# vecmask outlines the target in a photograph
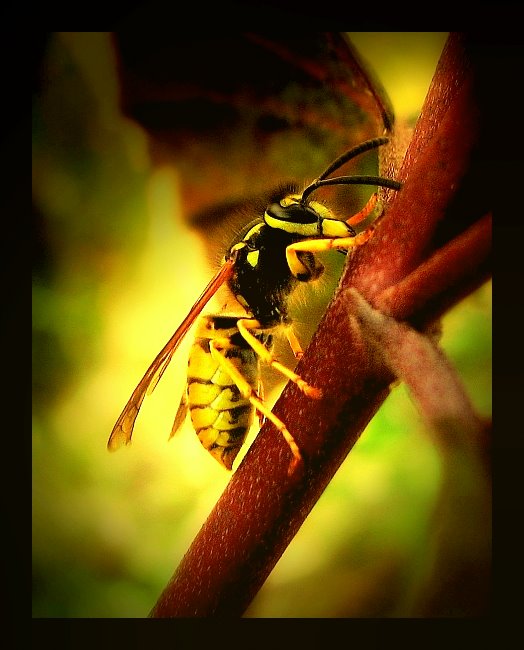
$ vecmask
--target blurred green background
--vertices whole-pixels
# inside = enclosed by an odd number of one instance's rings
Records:
[[[33,617],[145,617],[229,480],[229,475],[202,448],[188,425],[168,444],[167,439],[184,382],[188,339],[153,394],[144,403],[131,446],[112,454],[105,447],[114,422],[145,369],[175,329],[209,279],[203,243],[181,223],[176,169],[151,167],[145,133],[118,110],[115,59],[108,33],[53,33],[44,54],[40,89],[33,98],[33,193],[36,251],[33,268]],[[403,386],[395,389],[352,451],[246,613],[252,617],[410,616],[415,613],[420,578],[431,559],[434,513],[441,477],[439,456]],[[419,111],[444,42],[444,33],[355,33],[351,39],[385,85],[399,118],[413,118]],[[442,345],[458,369],[479,414],[491,415],[491,286],[489,282],[444,318]]]

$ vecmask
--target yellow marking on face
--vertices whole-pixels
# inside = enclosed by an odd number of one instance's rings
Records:
[[[323,204],[312,200],[308,205],[321,217],[322,223],[322,236],[335,238],[342,237],[346,237],[352,232],[344,221],[334,218],[333,212]]]
[[[311,208],[320,216],[324,219],[333,219],[334,217],[333,212],[329,208],[322,204],[316,201],[310,201],[307,205]]]
[[[347,237],[351,235],[352,231],[344,221],[334,218],[332,211],[321,203],[312,200],[308,205],[320,217],[322,232],[322,237],[331,238]],[[304,224],[289,222],[271,217],[266,211],[264,218],[266,222],[269,226],[306,237],[319,237],[318,223]],[[300,195],[291,195],[279,201],[282,207],[286,207],[294,203],[299,203],[300,199]]]
[[[290,233],[300,235],[304,237],[318,236],[318,229],[317,222],[306,224],[297,223],[292,221],[287,221],[273,217],[266,212],[264,216],[264,219],[268,226]]]
[[[345,222],[337,219],[324,218],[322,222],[322,226],[323,236],[331,238],[338,238],[351,236],[352,232],[348,226]]]

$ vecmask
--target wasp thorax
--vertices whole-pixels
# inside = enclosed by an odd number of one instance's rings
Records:
[[[291,381],[308,396],[318,398],[322,393],[278,361],[271,352],[272,338],[270,331],[281,325],[286,325],[288,338],[297,359],[302,355],[302,349],[291,328],[291,319],[288,315],[288,301],[295,288],[318,277],[324,268],[314,255],[331,250],[347,251],[370,238],[365,231],[358,237],[350,224],[360,223],[373,209],[374,203],[368,201],[368,206],[343,222],[329,207],[309,198],[318,188],[328,185],[366,184],[400,189],[400,183],[390,179],[367,176],[329,176],[351,158],[387,143],[387,138],[376,138],[357,146],[341,155],[314,181],[299,194],[292,188],[276,190],[263,215],[255,216],[232,241],[221,268],[210,281],[184,320],[144,374],[114,426],[108,442],[110,450],[130,442],[135,421],[145,396],[153,390],[182,340],[205,306],[224,283],[248,315],[203,315],[198,322],[188,364],[187,387],[176,414],[171,435],[180,427],[188,412],[201,443],[221,464],[230,469],[252,423],[255,411],[272,422],[288,444],[293,457],[289,472],[301,461],[300,450],[286,426],[265,404],[259,394],[262,385],[259,370],[259,359]]]

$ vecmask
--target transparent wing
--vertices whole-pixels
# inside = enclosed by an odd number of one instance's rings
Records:
[[[184,391],[177,411],[169,438],[173,437],[184,422],[189,408],[186,392]]]
[[[116,450],[124,444],[130,444],[135,422],[145,396],[153,390],[170,362],[175,351],[189,329],[202,310],[221,285],[232,275],[234,261],[231,259],[225,262],[206,287],[184,320],[151,364],[135,389],[115,424],[108,441],[107,446],[109,450]]]

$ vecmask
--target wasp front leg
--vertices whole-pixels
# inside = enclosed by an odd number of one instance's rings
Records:
[[[374,229],[370,228],[357,235],[352,236],[332,238],[314,239],[306,239],[289,245],[286,249],[286,259],[291,272],[296,278],[303,279],[311,279],[309,269],[300,259],[300,254],[308,253],[312,254],[332,250],[348,250],[359,246],[368,241],[371,237]]]

